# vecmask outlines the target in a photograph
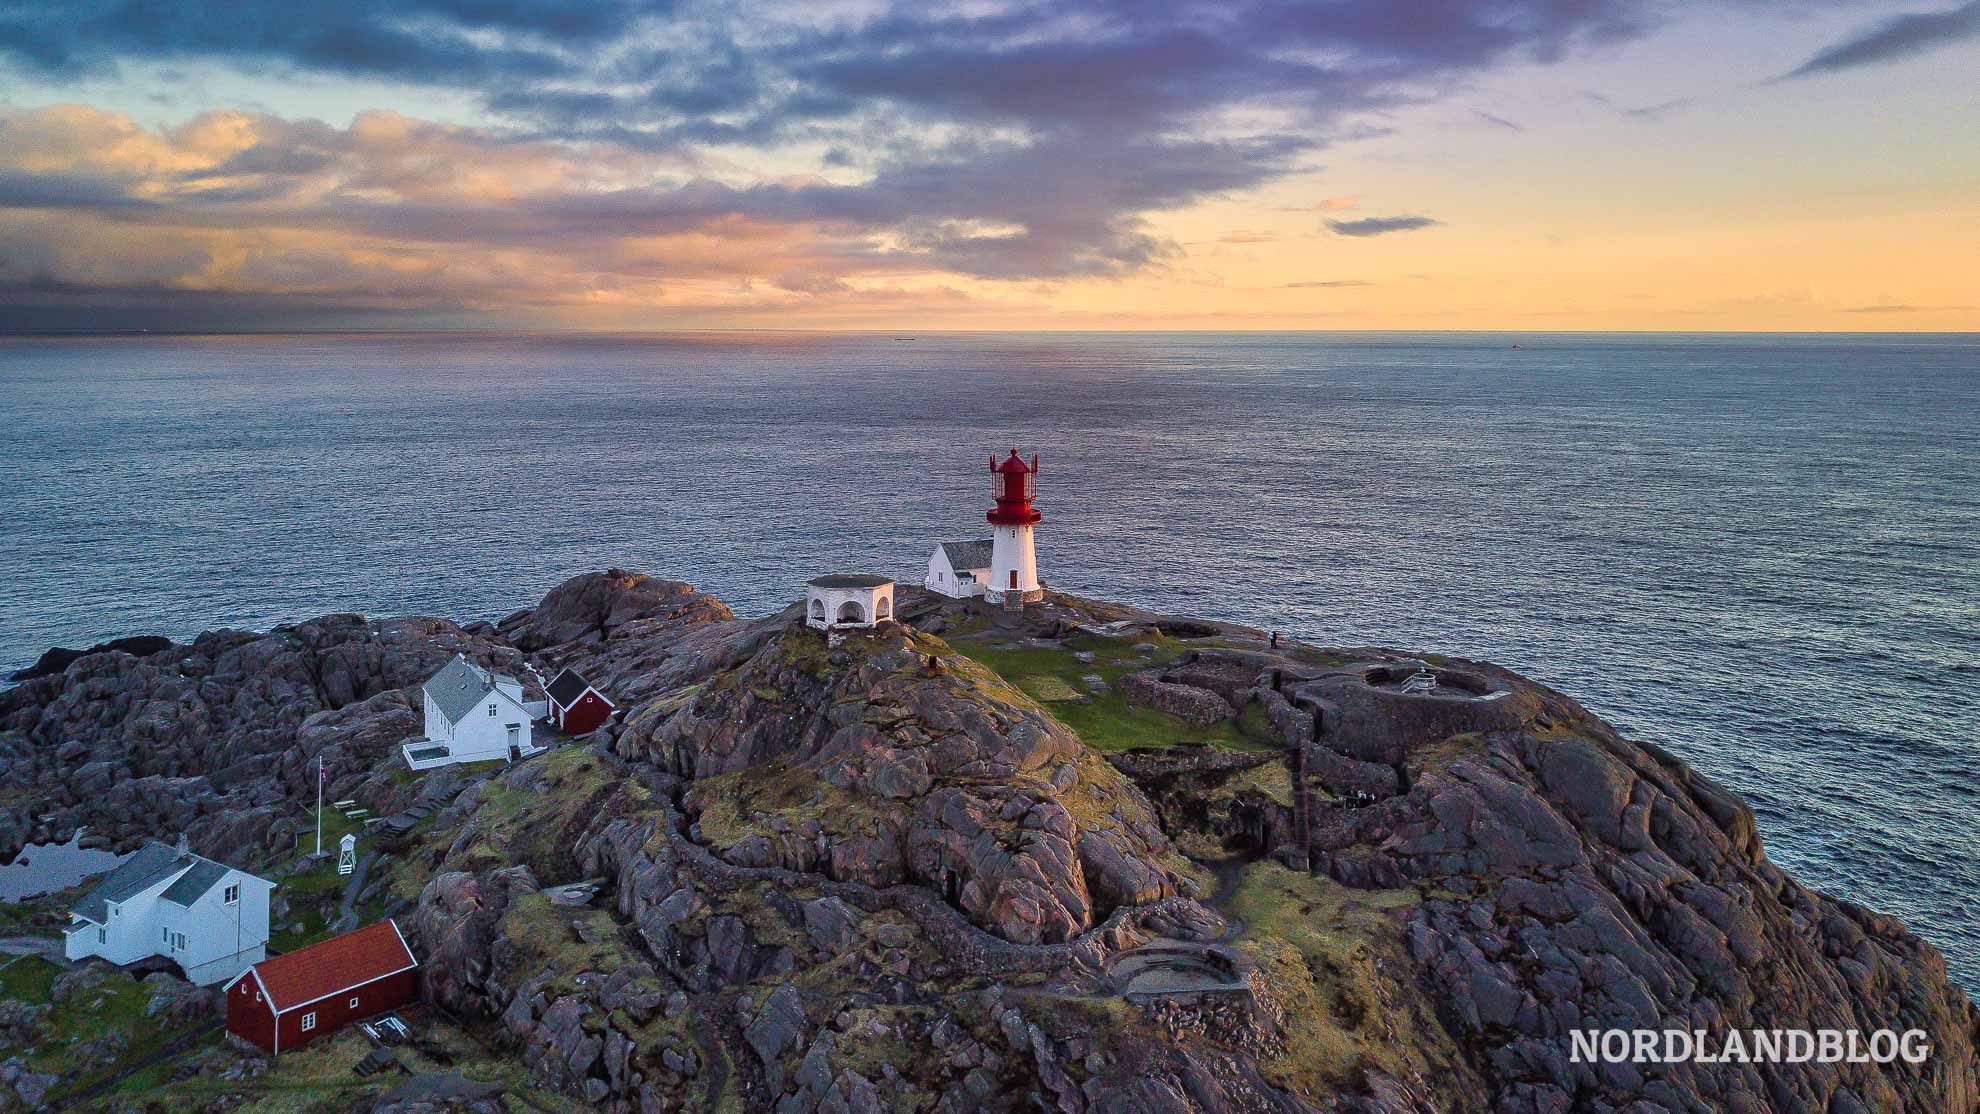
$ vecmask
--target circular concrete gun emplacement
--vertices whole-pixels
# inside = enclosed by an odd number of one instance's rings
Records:
[[[1463,700],[1487,700],[1501,698],[1509,693],[1509,687],[1494,687],[1485,677],[1464,671],[1446,668],[1434,668],[1426,663],[1418,661],[1375,666],[1360,673],[1363,683],[1373,688],[1402,695]]]
[[[1253,964],[1242,952],[1220,944],[1157,939],[1142,946],[1118,953],[1109,959],[1105,969],[1110,987],[1131,1001],[1144,1001],[1160,997],[1190,997],[1250,996]]]
[[[1285,684],[1285,697],[1312,717],[1313,741],[1352,759],[1389,765],[1400,763],[1411,749],[1462,733],[1520,729],[1539,709],[1538,697],[1484,671],[1432,664],[1413,658],[1395,657],[1332,668],[1318,676]]]

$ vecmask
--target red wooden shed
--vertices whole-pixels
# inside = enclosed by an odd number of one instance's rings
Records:
[[[227,987],[227,1030],[273,1054],[291,1049],[351,1022],[389,1011],[413,1001],[418,995],[417,963],[396,924],[388,919],[255,964]]]
[[[579,735],[590,732],[605,722],[615,709],[615,705],[572,668],[564,668],[546,687],[550,721],[566,734]]]

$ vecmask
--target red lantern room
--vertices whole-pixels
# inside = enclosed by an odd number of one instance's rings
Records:
[[[1030,502],[1034,495],[1035,477],[1038,470],[1038,459],[1035,454],[1028,465],[1014,447],[1007,458],[1001,461],[991,454],[989,467],[992,481],[992,495],[996,505],[985,515],[989,523],[1000,526],[1030,526],[1042,521],[1042,515]]]

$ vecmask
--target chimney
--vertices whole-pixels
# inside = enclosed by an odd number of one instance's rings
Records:
[[[183,860],[191,857],[188,839],[183,830],[179,835],[176,849],[178,857]]]

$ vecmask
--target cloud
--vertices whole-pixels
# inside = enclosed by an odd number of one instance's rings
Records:
[[[1854,314],[1898,314],[1970,311],[1980,307],[1972,305],[1918,305],[1894,303],[1879,303],[1875,304],[1842,308],[1842,312]]]
[[[88,271],[80,243],[112,253],[179,241],[207,262],[158,282],[279,295],[300,290],[308,267],[321,268],[312,297],[415,296],[427,282],[435,304],[493,306],[722,298],[799,299],[958,280],[986,283],[1114,279],[1174,263],[1181,248],[1157,231],[1156,216],[1279,182],[1376,113],[1446,94],[1494,66],[1548,59],[1642,34],[1665,8],[1658,0],[1458,0],[1400,8],[1390,0],[1238,0],[1231,5],[1012,0],[947,9],[847,1],[770,7],[643,0],[348,0],[298,17],[289,0],[34,0],[0,7],[0,60],[55,87],[141,61],[362,79],[366,88],[454,89],[480,105],[474,126],[442,125],[404,111],[363,112],[347,127],[258,113],[208,112],[176,128],[144,129],[126,117],[77,107],[0,116],[0,223],[37,212],[26,233],[71,239],[44,244],[55,281]],[[1350,237],[1427,226],[1427,217],[1329,222]],[[1322,213],[1353,208],[1353,197],[1321,201]]]
[[[110,69],[123,59],[224,59],[280,63],[313,71],[405,80],[426,84],[475,84],[507,78],[544,82],[585,72],[586,47],[614,41],[643,17],[664,14],[672,5],[628,0],[345,0],[300,11],[280,0],[68,0],[36,3],[11,4],[0,16],[0,53],[27,69],[64,77]]]
[[[1360,198],[1354,194],[1324,198],[1315,206],[1300,206],[1286,207],[1281,211],[1302,213],[1311,212],[1340,212],[1354,209],[1358,206]]]
[[[1370,282],[1362,280],[1327,280],[1325,281],[1301,281],[1285,283],[1282,288],[1289,289],[1347,288],[1354,287],[1365,287],[1375,285]]]
[[[827,275],[819,275],[803,271],[793,271],[777,277],[773,282],[778,288],[788,291],[810,295],[831,294],[843,294],[851,291],[853,287],[842,279]]]
[[[1585,98],[1613,111],[1621,116],[1633,119],[1654,121],[1675,110],[1695,103],[1695,98],[1689,97],[1675,98],[1660,102],[1638,106],[1625,105],[1602,93],[1591,91],[1584,91]]]
[[[1818,53],[1800,66],[1776,80],[1788,80],[1836,72],[1902,59],[1961,40],[1980,36],[1980,0],[1947,10],[1899,15],[1863,29]]]
[[[1325,222],[1328,228],[1339,235],[1351,237],[1368,237],[1438,226],[1444,222],[1425,216],[1413,215],[1390,217],[1374,217],[1351,220],[1329,220]]]
[[[1277,234],[1266,231],[1240,230],[1234,230],[1220,235],[1217,242],[1228,244],[1247,244],[1273,242],[1278,239]]]
[[[1473,114],[1483,120],[1498,127],[1517,132],[1522,132],[1526,130],[1524,125],[1483,110],[1472,109]]]

